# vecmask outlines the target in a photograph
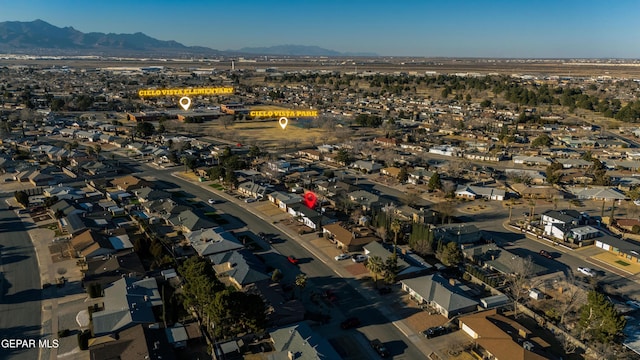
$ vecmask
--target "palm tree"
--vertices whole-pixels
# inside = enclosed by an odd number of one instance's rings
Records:
[[[394,250],[393,254],[396,255],[397,239],[399,231],[400,233],[401,227],[401,223],[399,219],[395,218],[392,222],[390,226],[391,231],[395,232],[394,233]]]
[[[375,255],[368,258],[366,265],[367,270],[368,270],[373,274],[374,278],[374,283],[377,288],[378,275],[383,271],[384,264],[383,261],[379,256]]]
[[[306,274],[302,273],[301,273],[296,276],[295,283],[296,287],[300,289],[299,291],[301,296],[302,291],[306,286],[307,282],[307,278]]]

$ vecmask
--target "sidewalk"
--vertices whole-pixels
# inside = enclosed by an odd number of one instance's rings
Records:
[[[201,182],[180,172],[174,172],[172,175],[199,185],[203,188],[217,195],[246,209],[264,221],[269,223],[291,238],[297,240],[298,243],[315,257],[329,267],[338,276],[342,278],[354,289],[366,299],[375,302],[381,303],[378,310],[423,353],[427,358],[430,354],[438,351],[424,342],[420,335],[413,331],[411,327],[407,324],[405,319],[400,319],[396,311],[393,310],[390,303],[392,297],[382,297],[373,289],[362,285],[343,265],[336,267],[336,262],[333,257],[340,252],[328,241],[317,237],[316,232],[310,234],[300,235],[294,233],[280,221],[282,215],[287,215],[280,211],[275,215],[269,216],[259,209],[264,202],[259,202],[251,204],[247,204],[223,191],[217,190],[210,186],[211,181]],[[322,241],[332,246],[319,248],[314,245],[317,241]]]
[[[76,259],[65,260],[54,263],[49,248],[54,237],[54,231],[47,229],[39,228],[28,213],[17,215],[25,225],[35,251],[40,274],[41,285],[50,284],[52,285],[42,290],[41,311],[42,328],[40,338],[57,339],[61,342],[59,348],[40,348],[39,359],[44,360],[57,360],[59,351],[65,348],[77,348],[77,342],[75,336],[63,338],[58,337],[60,310],[60,305],[87,298],[84,291],[78,292],[82,274],[77,268]],[[75,351],[72,359],[88,359],[90,353]],[[67,279],[65,285],[59,289],[56,285],[57,278],[62,276]],[[20,208],[15,202],[10,204]]]

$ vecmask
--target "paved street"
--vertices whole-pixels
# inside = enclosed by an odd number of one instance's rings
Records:
[[[377,338],[386,343],[395,359],[415,359],[424,358],[424,353],[418,349],[407,335],[417,338],[415,334],[404,334],[382,314],[380,304],[365,297],[358,290],[359,284],[338,277],[334,270],[318,259],[317,255],[311,253],[297,242],[292,239],[295,235],[282,232],[271,224],[250,212],[246,207],[252,205],[234,201],[215,195],[209,190],[173,175],[170,173],[182,170],[180,168],[163,170],[142,166],[136,176],[150,177],[164,182],[178,185],[181,190],[205,201],[210,198],[222,201],[214,206],[219,212],[223,212],[234,217],[236,221],[224,216],[224,220],[233,220],[224,226],[227,230],[236,230],[240,227],[246,227],[255,233],[260,232],[275,234],[285,241],[272,245],[282,256],[280,260],[282,269],[286,276],[285,280],[294,278],[298,271],[304,272],[309,277],[309,288],[322,290],[332,288],[336,293],[342,306],[337,306],[333,310],[334,318],[333,327],[343,319],[349,316],[351,311],[367,320],[364,327],[358,330],[370,339]],[[299,267],[287,264],[285,256],[292,255],[301,260]],[[371,352],[370,348],[364,339],[360,337],[361,351]],[[426,346],[420,340],[414,338],[422,347]],[[336,335],[335,330],[332,335]]]
[[[41,338],[41,284],[37,260],[33,246],[24,225],[14,211],[8,209],[5,199],[0,199],[0,335],[0,339],[33,339],[37,341]],[[39,349],[0,349],[0,358],[4,359],[31,360],[38,358]]]

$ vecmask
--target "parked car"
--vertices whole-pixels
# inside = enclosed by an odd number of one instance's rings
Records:
[[[211,204],[215,204],[218,202],[214,199],[210,198],[209,200],[208,198],[208,203]]]
[[[335,256],[335,260],[338,261],[347,259],[351,257],[350,255],[345,253],[338,254],[340,255]]]
[[[377,339],[373,339],[370,343],[373,349],[382,357],[387,357],[389,356],[389,352],[382,342]]]
[[[544,250],[540,250],[539,254],[544,257],[549,259],[553,259],[553,256],[548,252]]]
[[[593,269],[585,267],[579,267],[578,266],[577,271],[587,276],[592,277],[596,276],[596,272]]]
[[[440,336],[445,334],[448,333],[448,329],[446,327],[442,326],[435,326],[437,327],[432,327],[425,330],[421,333],[427,338],[432,338]]]
[[[249,198],[245,199],[245,202],[247,203],[251,203],[256,201],[256,199],[254,198]]]
[[[358,263],[365,262],[368,258],[367,256],[362,254],[359,254],[352,257],[352,261]]]
[[[296,257],[292,256],[288,256],[287,259],[290,263],[295,265],[299,263],[299,261]]]
[[[350,317],[342,322],[339,326],[343,329],[349,329],[354,328],[360,325],[360,321],[358,318],[354,317]]]
[[[325,297],[331,302],[337,301],[338,298],[332,290],[329,289],[325,291]]]

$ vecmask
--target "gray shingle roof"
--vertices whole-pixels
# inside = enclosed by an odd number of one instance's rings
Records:
[[[454,313],[479,303],[475,300],[471,299],[464,295],[457,292],[458,290],[451,286],[445,278],[438,274],[435,274],[411,279],[404,280],[401,282],[419,295],[426,301],[432,301],[448,311],[450,313]]]
[[[230,265],[230,269],[224,272],[234,279],[239,284],[243,286],[271,278],[267,274],[265,265],[251,252],[247,250],[240,250],[238,251],[234,251],[216,254],[209,256],[209,260],[215,265],[219,265],[227,263]]]

